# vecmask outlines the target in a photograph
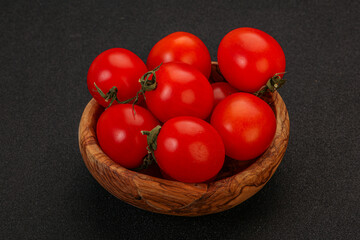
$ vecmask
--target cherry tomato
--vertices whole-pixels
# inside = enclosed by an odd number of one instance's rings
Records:
[[[226,82],[218,82],[216,83],[212,83],[211,85],[213,89],[214,99],[214,107],[221,101],[231,94],[238,92],[238,90]]]
[[[145,92],[146,101],[148,109],[154,114],[154,116],[162,122],[165,122],[173,117],[182,116],[192,116],[204,119],[209,116],[213,106],[213,92],[210,84],[203,74],[193,67],[187,64],[181,63],[172,63],[164,63],[156,73],[156,79],[157,85],[155,90]]]
[[[257,91],[272,77],[277,73],[283,73],[285,70],[285,55],[280,45],[276,40],[266,33],[260,30],[252,28],[238,28],[228,33],[222,40],[218,49],[218,62],[220,70],[227,81],[233,86],[241,91],[253,93]]]
[[[170,179],[174,179],[183,182],[203,182],[212,178],[220,171],[223,165],[225,157],[225,151],[223,143],[220,136],[210,124],[200,119],[187,116],[185,117],[177,117],[169,120],[163,125],[157,137],[157,148],[154,152],[155,157],[158,164],[161,169]]]
[[[203,42],[199,38],[192,34],[185,32],[175,32],[165,37],[155,44],[155,45],[151,50],[149,55],[147,59],[147,66],[149,70],[153,69],[162,63],[173,62],[181,62],[189,64],[196,68],[205,75],[206,78],[209,78],[211,70],[211,60],[209,52],[207,48]]]
[[[225,146],[227,156],[237,160],[250,160],[260,155],[268,148],[272,141],[276,130],[276,121],[274,113],[268,104],[259,98],[249,93],[234,93],[220,102],[214,110],[211,119],[211,123],[221,136]]]
[[[116,95],[119,101],[124,101],[136,95],[140,88],[138,81],[141,76],[147,72],[146,66],[140,58],[130,51],[122,48],[113,48],[103,52],[95,58],[88,71],[87,80],[87,85],[90,92],[96,101],[104,107],[108,106],[110,102],[106,102],[102,96],[98,92],[94,84],[95,83],[105,95],[114,85],[118,91]],[[117,104],[115,100],[113,104]]]
[[[147,155],[147,137],[141,134],[141,130],[150,130],[159,124],[159,123],[148,110],[136,105],[134,107],[136,112],[135,116],[131,104],[119,104],[112,106],[103,112],[98,120],[96,132],[97,132],[97,138],[101,148],[111,159],[126,168],[134,168],[140,166],[144,157]]]

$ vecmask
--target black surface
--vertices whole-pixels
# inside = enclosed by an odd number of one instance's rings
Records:
[[[34,1],[0,1],[0,74],[1,78],[0,97],[0,174],[0,239],[359,239],[360,162],[359,111],[360,107],[359,86],[359,2],[291,1],[188,1],[180,3],[176,1],[120,1],[108,2],[82,1],[62,1],[54,2],[38,0]],[[86,87],[86,76],[89,65],[100,52],[113,47],[127,48],[145,60],[150,49],[159,39],[175,31],[188,31],[200,37],[208,47],[214,61],[219,42],[226,33],[235,28],[246,26],[258,28],[273,36],[282,46],[287,58],[288,83],[280,92],[290,112],[291,132],[289,146],[282,163],[272,179],[258,194],[244,203],[228,211],[214,215],[192,218],[165,216],[144,211],[121,202],[104,190],[87,171],[78,149],[77,130],[82,111],[91,97]]]

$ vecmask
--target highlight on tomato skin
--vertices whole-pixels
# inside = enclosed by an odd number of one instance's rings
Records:
[[[229,83],[225,82],[215,82],[217,83],[212,83],[211,85],[213,89],[214,99],[214,107],[215,109],[216,105],[228,96],[229,96],[234,93],[239,92],[236,88],[232,87]]]
[[[152,69],[162,63],[173,62],[180,62],[188,64],[196,68],[203,73],[206,78],[209,78],[211,71],[211,59],[210,54],[205,44],[196,36],[190,33],[184,32],[175,32],[170,34],[163,38],[154,45],[149,54],[147,60],[146,64],[148,69]]]
[[[285,55],[279,43],[270,35],[260,30],[253,28],[244,27],[235,29],[226,34],[219,44],[217,55],[218,59],[218,64],[221,72],[227,81],[234,87],[241,91],[245,92],[254,93],[264,86],[268,80],[277,74],[285,72]]]
[[[193,117],[185,116],[173,118],[164,123],[157,137],[157,148],[154,152],[156,160],[163,173],[167,179],[174,179],[182,182],[193,183],[204,182],[216,176],[221,169],[223,165],[225,157],[225,150],[224,145],[220,136],[214,128],[208,123],[203,120]]]
[[[118,104],[110,107],[101,114],[98,120],[96,129],[97,139],[101,148],[104,152],[107,155],[114,161],[126,168],[131,169],[139,167],[142,163],[144,158],[147,154],[147,137],[141,134],[141,130],[151,130],[159,124],[158,120],[147,110],[134,104],[134,108],[137,113],[134,115],[132,104]]]
[[[99,93],[96,86],[105,94],[114,87],[116,87],[117,92],[115,97],[120,101],[124,101],[135,96],[140,89],[138,79],[148,71],[144,62],[135,54],[127,49],[119,48],[112,48],[100,53],[92,62],[88,71],[87,78],[87,86],[90,93],[97,102],[104,107],[108,107],[110,102],[105,100]],[[115,100],[112,104],[118,104]]]
[[[240,92],[242,93],[235,93],[227,97],[216,106],[211,117],[211,125],[215,128],[222,138],[225,147],[226,155],[233,159],[245,161],[253,159],[261,155],[270,145],[275,135],[276,129],[276,119],[273,111],[267,103],[252,94]]]

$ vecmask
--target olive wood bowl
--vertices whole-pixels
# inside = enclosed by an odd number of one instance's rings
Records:
[[[114,162],[104,153],[97,142],[96,129],[97,120],[104,109],[93,99],[88,103],[82,115],[79,127],[79,143],[80,151],[86,166],[92,175],[106,190],[119,199],[136,207],[153,212],[172,215],[187,216],[198,216],[220,212],[231,208],[243,202],[259,191],[270,179],[279,165],[285,153],[289,138],[289,116],[284,102],[278,92],[266,95],[264,100],[269,103],[275,113],[277,125],[275,136],[269,148],[259,157],[250,161],[238,161],[226,158],[224,166],[216,178],[210,182],[204,183],[191,184],[174,181],[148,175],[127,169]],[[216,62],[213,62],[210,82],[224,81]]]

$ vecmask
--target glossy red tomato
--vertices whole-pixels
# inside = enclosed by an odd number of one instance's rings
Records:
[[[110,158],[124,167],[129,168],[134,168],[140,166],[144,157],[147,155],[147,137],[141,134],[141,130],[150,130],[159,124],[159,123],[148,110],[136,105],[135,106],[136,115],[134,116],[133,110],[131,104],[118,104],[113,106],[112,106],[103,112],[98,120],[96,129],[98,141],[102,149]]]
[[[155,44],[155,45],[151,50],[147,59],[147,66],[149,70],[153,69],[162,63],[173,62],[181,62],[189,64],[193,66],[203,73],[206,78],[209,78],[211,70],[211,60],[209,52],[207,48],[203,42],[199,38],[192,34],[185,32],[175,32],[165,37]]]
[[[124,101],[135,96],[140,89],[140,85],[138,81],[141,76],[147,72],[146,66],[140,58],[130,51],[122,48],[113,48],[103,52],[95,58],[88,71],[87,80],[87,85],[91,94],[98,103],[105,107],[109,105],[110,101],[106,102],[102,96],[98,92],[94,84],[95,83],[102,91],[105,95],[113,86],[117,87],[117,97],[120,101]],[[113,104],[117,104],[115,100]]]
[[[156,73],[156,79],[157,85],[155,90],[145,92],[146,101],[148,109],[154,114],[154,116],[162,122],[165,122],[173,117],[182,116],[192,116],[204,119],[209,116],[213,106],[213,92],[210,84],[203,74],[193,67],[187,64],[181,63],[172,63],[164,63]]]
[[[211,85],[213,89],[214,99],[214,107],[221,101],[231,94],[238,92],[238,90],[230,85],[229,83],[225,82],[218,82],[216,83],[212,83]]]
[[[177,117],[168,121],[163,125],[157,138],[157,148],[154,153],[157,162],[162,171],[171,178],[175,179],[182,182],[202,182],[212,178],[219,172],[223,165],[225,157],[225,151],[223,143],[220,136],[210,124],[200,119],[192,117]]]
[[[257,91],[272,77],[277,73],[283,73],[285,70],[285,55],[280,45],[276,40],[266,33],[260,30],[252,28],[238,28],[228,33],[222,40],[218,49],[218,62],[220,70],[227,81],[233,86],[241,91],[253,93]]]
[[[211,123],[221,136],[225,146],[227,156],[237,160],[250,160],[260,155],[268,148],[272,141],[276,130],[276,121],[274,113],[268,104],[259,98],[249,93],[235,93],[220,102],[214,110],[211,119]]]

